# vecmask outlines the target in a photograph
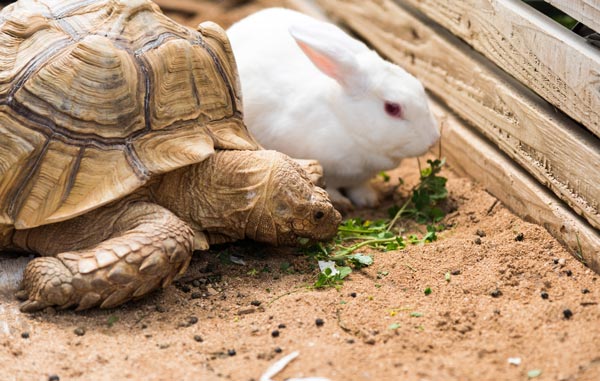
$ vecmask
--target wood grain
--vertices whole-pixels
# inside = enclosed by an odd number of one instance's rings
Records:
[[[596,272],[600,273],[600,233],[584,221],[522,169],[479,134],[472,130],[439,103],[433,102],[433,111],[442,123],[443,153],[453,170],[471,177],[481,184],[511,210],[526,220],[543,226],[564,245],[578,259],[585,263]],[[470,152],[467,157],[464,152]]]
[[[577,121],[583,124],[596,135],[600,137],[600,50],[590,45],[583,39],[519,0],[402,0],[396,2],[411,5],[465,41],[506,71]]]
[[[579,214],[583,215],[595,228],[600,228],[600,141],[571,120],[560,113],[525,87],[477,54],[442,28],[434,27],[431,22],[424,21],[404,10],[391,0],[380,0],[369,2],[354,0],[318,0],[322,5],[385,55],[422,80],[427,87],[461,117],[468,121]],[[503,191],[510,194],[512,189],[508,188]]]
[[[600,32],[600,0],[544,0],[547,2],[566,13],[572,17],[598,32]]]

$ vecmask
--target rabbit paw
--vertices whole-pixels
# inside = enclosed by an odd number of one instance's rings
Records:
[[[379,205],[379,197],[377,191],[373,188],[369,182],[350,188],[346,188],[347,194],[350,199],[356,206],[361,207],[375,207]]]
[[[326,188],[330,199],[336,210],[337,210],[343,214],[354,210],[354,207],[351,201],[346,197],[338,190],[334,188]]]

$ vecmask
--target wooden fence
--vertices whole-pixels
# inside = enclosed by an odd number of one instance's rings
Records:
[[[529,220],[543,225],[579,258],[600,273],[600,50],[572,32],[518,0],[315,0],[330,16],[367,41],[384,56],[396,62],[421,79],[436,99],[434,105],[443,122],[443,146],[451,164],[477,180],[516,213]],[[600,0],[547,0],[593,28],[600,30]]]

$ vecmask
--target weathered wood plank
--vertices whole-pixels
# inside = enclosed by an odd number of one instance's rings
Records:
[[[390,0],[381,0],[366,2],[358,0],[318,0],[328,11],[342,20],[352,29],[392,60],[400,64],[423,81],[425,85],[459,115],[478,129],[539,181],[550,189],[578,213],[582,215],[596,228],[600,229],[600,141],[514,79],[482,57],[442,28],[432,26],[432,22],[419,19]]]
[[[443,153],[453,170],[469,176],[481,184],[511,210],[527,221],[536,223],[544,227],[565,246],[569,249],[574,256],[585,263],[596,272],[600,273],[600,233],[575,214],[551,193],[485,139],[473,131],[440,104],[433,102],[434,113],[442,123]]]
[[[401,4],[410,4],[468,43],[510,74],[524,83],[551,103],[565,112],[600,137],[600,50],[587,43],[583,39],[519,0],[397,0]]]
[[[547,2],[560,9],[572,17],[598,32],[600,32],[600,0],[544,0]]]

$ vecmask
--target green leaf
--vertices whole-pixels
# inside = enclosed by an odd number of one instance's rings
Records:
[[[119,317],[115,315],[112,315],[108,317],[107,322],[108,327],[111,328],[115,323],[119,321]]]
[[[430,287],[426,287],[428,288],[425,288],[424,293],[425,295],[429,295],[433,292],[432,291]]]
[[[390,176],[384,171],[383,171],[379,173],[379,177],[380,176],[382,177],[384,182],[389,182],[390,180]]]
[[[353,254],[348,256],[348,258],[349,262],[356,266],[358,268],[365,267],[369,266],[373,264],[373,258],[370,256],[358,253],[357,254]]]
[[[542,371],[538,369],[533,369],[535,370],[529,370],[527,374],[528,378],[534,378],[539,377],[542,373]]]
[[[448,282],[450,282],[451,278],[451,276],[450,272],[446,272],[445,275],[445,280]]]
[[[398,323],[391,323],[393,324],[389,325],[388,329],[391,330],[396,330],[400,328],[400,324]]]

